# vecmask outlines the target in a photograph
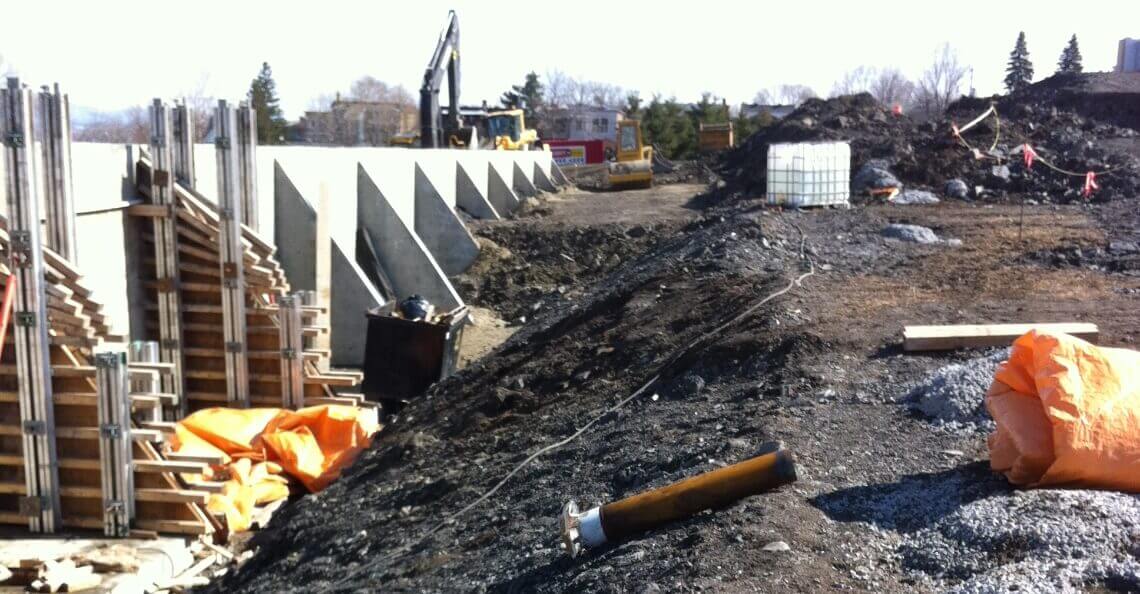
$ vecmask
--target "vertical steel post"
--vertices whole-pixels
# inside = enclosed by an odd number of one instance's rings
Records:
[[[256,119],[256,110],[244,103],[238,109],[237,121],[241,203],[242,217],[241,222],[251,229],[256,231],[259,227],[256,176],[256,151],[258,141]]]
[[[13,338],[15,344],[26,496],[20,502],[20,512],[29,517],[29,529],[34,532],[56,532],[61,520],[49,343],[48,338],[39,203],[34,179],[32,95],[16,78],[8,78],[6,89],[0,89],[0,136],[4,144],[9,242],[8,267],[17,286],[13,312]]]
[[[178,395],[180,414],[185,414],[183,336],[182,327],[178,253],[177,202],[174,191],[175,180],[172,171],[172,119],[169,107],[159,99],[155,99],[150,109],[151,127],[150,154],[152,162],[151,179],[151,199],[154,204],[169,208],[165,217],[153,217],[159,323],[160,350],[162,361],[174,364],[173,373],[161,379],[164,391]]]
[[[45,196],[43,200],[46,211],[47,231],[43,244],[73,263],[77,263],[75,217],[71,162],[71,134],[68,96],[61,93],[57,83],[52,91],[45,86],[39,96],[41,123],[43,138],[41,145]]]
[[[218,104],[215,116],[219,225],[219,237],[227,392],[227,401],[234,406],[247,407],[249,403],[249,384],[246,353],[246,327],[243,246],[241,236],[240,174],[239,155],[234,146],[238,128],[237,110],[221,99]]]
[[[106,352],[95,354],[97,401],[97,411],[100,431],[99,456],[101,470],[105,536],[124,537],[129,534],[131,522],[134,517],[133,453],[130,432],[131,424],[128,367],[123,353]]]
[[[194,159],[194,139],[193,112],[184,100],[173,107],[172,122],[173,144],[173,171],[177,182],[187,188],[194,189],[196,183]]]
[[[287,409],[297,410],[304,407],[303,362],[301,303],[300,295],[283,295],[278,301],[278,317],[280,334],[281,364],[282,406]]]

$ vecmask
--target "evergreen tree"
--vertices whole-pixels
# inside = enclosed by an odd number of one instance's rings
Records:
[[[280,108],[275,85],[270,67],[267,62],[263,62],[260,72],[252,82],[249,93],[250,106],[256,110],[258,139],[260,144],[279,144],[283,142],[286,125],[286,121]]]
[[[1025,36],[1025,32],[1020,32],[1013,51],[1011,52],[1004,81],[1006,87],[1011,93],[1020,90],[1030,85],[1033,78],[1033,66],[1029,59]]]
[[[540,81],[538,75],[532,71],[526,75],[524,84],[512,86],[511,90],[504,92],[500,100],[503,106],[510,109],[523,108],[528,127],[535,126],[531,122],[536,120],[538,112],[542,109],[544,87]]]
[[[629,94],[626,98],[626,104],[623,110],[623,113],[625,117],[633,119],[640,119],[642,112],[642,101],[638,93],[636,91]]]
[[[697,140],[696,127],[686,109],[673,99],[664,101],[656,95],[643,110],[641,127],[647,142],[654,145],[668,158],[689,158],[697,153]]]
[[[727,106],[718,101],[710,92],[702,93],[701,100],[693,106],[690,111],[690,115],[694,120],[694,125],[702,123],[721,123],[729,121],[729,115]]]
[[[1058,73],[1064,73],[1077,74],[1083,72],[1082,57],[1078,45],[1077,37],[1074,33],[1062,53],[1058,63]]]

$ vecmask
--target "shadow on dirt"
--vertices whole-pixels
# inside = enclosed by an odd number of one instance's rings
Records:
[[[990,471],[987,462],[981,461],[938,472],[907,475],[891,483],[850,487],[812,498],[808,501],[836,522],[867,522],[880,528],[904,532],[913,532],[934,524],[960,507],[973,501],[1009,491],[1008,483]]]

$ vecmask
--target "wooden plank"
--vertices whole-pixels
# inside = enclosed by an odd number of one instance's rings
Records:
[[[200,462],[195,462],[176,460],[134,460],[133,465],[135,472],[152,473],[162,473],[166,472],[173,473],[200,474],[205,472],[209,469],[210,465]]]
[[[359,383],[355,378],[343,376],[332,376],[323,374],[305,377],[303,381],[307,384],[320,384],[337,387],[356,387]]]
[[[143,429],[160,431],[165,434],[173,435],[175,432],[176,422],[156,421],[144,421],[138,424]]]
[[[225,463],[225,457],[220,454],[197,454],[177,452],[170,452],[165,455],[168,461],[173,461],[196,462],[211,465],[221,465]]]
[[[170,208],[166,205],[161,205],[145,203],[130,205],[126,210],[126,214],[130,216],[140,217],[163,218],[170,216]]]
[[[1095,323],[1030,323],[1024,324],[939,325],[905,326],[903,332],[903,349],[908,352],[919,351],[948,350],[960,348],[979,348],[1001,346],[1008,346],[1017,338],[1034,329],[1051,332],[1066,333],[1093,342],[1097,342],[1099,330]]]

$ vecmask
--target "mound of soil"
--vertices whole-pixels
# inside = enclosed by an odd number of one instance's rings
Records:
[[[1139,142],[1136,131],[1107,124],[1058,107],[1065,101],[1048,102],[1045,90],[1031,88],[1024,96],[987,99],[964,98],[954,104],[940,122],[920,122],[905,115],[895,116],[868,94],[809,100],[789,116],[752,135],[738,148],[724,156],[718,171],[731,185],[725,196],[740,198],[762,196],[765,191],[767,147],[776,143],[844,140],[851,144],[853,173],[872,159],[883,161],[903,183],[942,190],[950,180],[963,180],[974,197],[1000,199],[1013,195],[1028,196],[1037,201],[1068,202],[1080,200],[1085,179],[1056,173],[1038,163],[1030,170],[1025,167],[1020,146],[1029,142],[1041,157],[1065,170],[1083,175],[1087,171],[1111,171],[1098,178],[1100,189],[1092,195],[1094,200],[1103,201],[1140,196],[1140,159],[1124,146]],[[993,102],[997,107],[999,118],[989,118],[962,134],[967,144],[980,150],[980,159],[952,136],[952,124],[963,125],[985,112]]]

